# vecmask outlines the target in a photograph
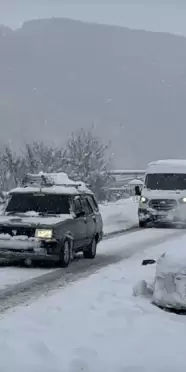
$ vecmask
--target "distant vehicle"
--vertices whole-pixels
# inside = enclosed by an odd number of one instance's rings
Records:
[[[103,234],[103,222],[95,196],[83,183],[71,181],[65,173],[47,174],[42,173],[37,175],[30,174],[26,176],[21,187],[15,189],[10,192],[10,199],[3,215],[0,216],[0,258],[21,260],[29,264],[33,261],[54,261],[59,262],[62,267],[67,267],[76,252],[83,252],[84,258],[89,259],[94,259],[96,255],[97,244],[102,240]]]
[[[153,224],[158,223],[182,223],[186,224],[186,160],[160,160],[150,163],[148,166],[145,178],[144,186],[142,190],[138,209],[139,225],[142,228],[146,227],[149,223]]]

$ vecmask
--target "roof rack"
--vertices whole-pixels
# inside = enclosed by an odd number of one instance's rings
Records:
[[[82,186],[82,184],[81,183],[77,183],[68,179],[68,176],[63,173],[55,173],[45,174],[47,173],[32,174],[28,173],[30,174],[26,174],[22,181],[22,186],[25,187],[31,186],[36,187],[42,188],[45,187],[62,186],[65,187],[73,187],[77,188]],[[60,175],[62,175],[66,182],[62,182],[60,179]]]

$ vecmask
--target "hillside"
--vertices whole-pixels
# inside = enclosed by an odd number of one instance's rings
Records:
[[[163,157],[186,157],[186,148],[185,144],[186,132],[186,38],[167,34],[131,30],[119,27],[95,25],[64,19],[27,21],[21,28],[15,31],[0,27],[0,114],[1,142],[11,140],[13,147],[18,148],[26,141],[37,138],[58,143],[63,143],[71,131],[84,126],[89,126],[94,123],[100,136],[106,141],[112,140],[112,149],[115,155],[115,167],[144,167],[148,161]]]

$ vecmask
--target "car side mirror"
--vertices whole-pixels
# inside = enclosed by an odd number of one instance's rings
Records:
[[[86,216],[85,215],[85,211],[81,210],[80,210],[75,213],[76,217],[77,218]]]
[[[146,259],[142,261],[142,266],[144,266],[156,264],[156,260],[152,259]]]

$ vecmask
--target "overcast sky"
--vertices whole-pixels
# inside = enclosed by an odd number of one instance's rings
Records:
[[[171,0],[167,1],[163,0],[121,0],[116,2],[108,0],[106,4],[103,0],[101,4],[97,1],[87,0],[80,4],[75,0],[71,3],[63,0],[0,0],[0,23],[8,25],[15,28],[20,26],[20,24],[26,20],[41,17],[50,17],[55,16],[66,17],[85,21],[89,21],[108,24],[120,25],[136,29],[140,28],[148,30],[159,31],[165,31],[173,33],[181,34],[186,36],[186,0]]]

